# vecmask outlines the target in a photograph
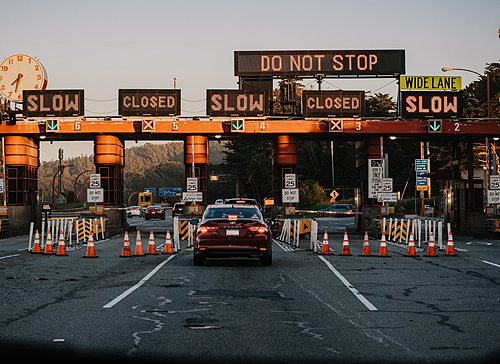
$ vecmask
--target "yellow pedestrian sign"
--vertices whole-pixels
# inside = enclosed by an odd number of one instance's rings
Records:
[[[330,195],[333,199],[336,199],[339,195],[339,193],[335,190],[334,189]]]

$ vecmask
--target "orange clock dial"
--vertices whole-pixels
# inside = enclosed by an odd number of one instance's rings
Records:
[[[46,89],[48,81],[47,72],[41,63],[35,58],[26,54],[14,54],[5,58],[0,64],[0,94],[9,100],[15,102],[23,102],[23,90],[42,90]]]

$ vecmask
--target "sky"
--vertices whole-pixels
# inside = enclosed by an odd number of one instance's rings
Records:
[[[0,0],[2,36],[0,40],[0,60],[14,53],[25,53],[38,58],[48,72],[48,89],[84,89],[86,115],[118,115],[118,89],[155,88],[172,88],[174,78],[184,100],[181,105],[182,115],[205,116],[206,89],[237,89],[237,79],[234,75],[234,50],[323,50],[406,49],[406,75],[443,75],[441,67],[467,68],[482,73],[487,63],[500,62],[500,0],[434,0],[322,1],[318,0],[296,1],[251,0],[246,2],[234,0],[189,1],[127,0],[44,1],[34,0]],[[397,85],[390,79],[366,80],[360,79],[340,80],[332,78],[324,81],[322,89],[362,90],[389,94],[397,100]],[[64,158],[93,154],[93,144],[89,142],[41,142],[41,161],[58,159],[58,148],[64,148]],[[462,76],[463,86],[477,80],[477,76],[463,72],[449,72],[445,75]],[[314,81],[305,79],[304,84],[317,88]],[[127,142],[126,147],[142,144]]]

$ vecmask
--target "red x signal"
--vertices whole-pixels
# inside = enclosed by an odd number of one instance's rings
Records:
[[[142,120],[142,132],[154,132],[155,130],[155,120]]]
[[[343,121],[341,120],[330,120],[330,132],[343,132]]]

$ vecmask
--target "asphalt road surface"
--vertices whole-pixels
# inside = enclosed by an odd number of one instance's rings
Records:
[[[65,361],[83,357],[87,361],[99,358],[139,361],[258,362],[481,362],[498,354],[500,334],[500,241],[455,237],[456,257],[445,257],[442,251],[434,258],[423,257],[423,250],[414,258],[405,257],[406,247],[388,243],[390,258],[361,257],[362,235],[350,234],[351,256],[340,256],[342,230],[353,223],[351,218],[320,221],[329,230],[332,255],[320,255],[275,242],[272,267],[263,267],[258,260],[237,259],[209,260],[202,266],[193,266],[191,251],[183,245],[182,251],[172,255],[162,254],[166,228],[171,225],[171,219],[145,224],[144,219],[134,218],[144,231],[155,230],[155,244],[160,254],[141,257],[121,258],[123,235],[96,242],[97,259],[84,259],[86,245],[68,247],[68,256],[35,255],[26,252],[27,236],[0,241],[1,302],[0,335],[4,357],[15,361],[48,359]],[[372,254],[378,254],[379,240],[370,240]],[[135,233],[130,233],[131,244],[134,251]],[[148,234],[143,234],[143,244],[146,251]]]

